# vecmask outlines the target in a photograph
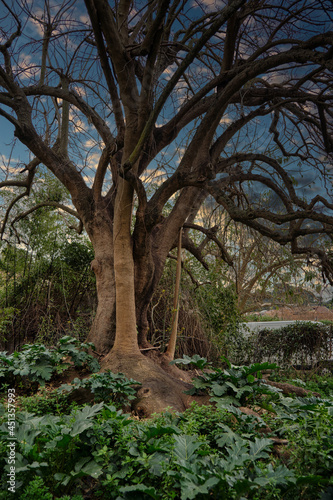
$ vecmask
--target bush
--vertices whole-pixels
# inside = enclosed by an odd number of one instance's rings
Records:
[[[267,328],[260,331],[255,338],[256,346],[254,356],[256,361],[268,360],[273,361],[282,366],[299,365],[303,367],[312,366],[331,357],[330,348],[333,344],[333,331],[332,329],[318,323],[306,322],[296,322],[295,324],[286,326],[279,329],[271,330]]]

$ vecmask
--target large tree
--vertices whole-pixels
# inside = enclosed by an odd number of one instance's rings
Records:
[[[220,0],[152,0],[148,1],[106,0],[64,1],[62,5],[46,2],[2,1],[0,92],[0,114],[13,128],[13,134],[32,154],[19,176],[3,178],[0,187],[19,189],[9,208],[32,189],[36,170],[47,167],[67,189],[75,207],[57,206],[79,217],[93,245],[95,256],[92,267],[97,279],[98,309],[89,338],[104,356],[103,366],[121,370],[144,381],[144,396],[152,394],[179,408],[185,405],[181,387],[154,362],[143,355],[150,347],[147,341],[147,308],[170,250],[177,245],[179,230],[184,227],[183,247],[201,259],[200,249],[192,243],[189,232],[204,200],[211,196],[228,211],[230,217],[283,244],[290,242],[294,253],[306,253],[321,258],[324,274],[330,278],[333,267],[323,248],[313,247],[311,237],[320,233],[331,236],[333,231],[332,202],[329,195],[330,156],[333,150],[332,127],[332,107],[333,33],[329,31],[332,21],[331,0]],[[148,178],[155,170],[156,190],[147,190]],[[170,198],[174,201],[170,212],[163,211]],[[11,210],[7,210],[5,223],[10,219]],[[170,353],[163,358],[166,367]],[[16,169],[11,161],[10,172]]]

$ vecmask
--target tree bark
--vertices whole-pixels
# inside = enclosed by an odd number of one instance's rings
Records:
[[[168,347],[166,351],[165,356],[169,361],[173,361],[176,347],[177,335],[178,324],[179,308],[179,295],[181,276],[181,267],[182,235],[182,228],[179,232],[178,247],[177,258],[176,277],[174,295],[172,322],[171,321],[172,326],[169,341]]]
[[[86,228],[93,246],[95,257],[91,264],[91,268],[96,277],[96,284],[98,303],[96,314],[87,341],[93,342],[98,353],[104,355],[108,353],[114,344],[116,324],[116,292],[114,270],[114,252],[113,243],[112,220],[106,208],[104,207],[96,210],[93,219]]]
[[[135,296],[134,264],[132,242],[130,230],[131,226],[133,195],[133,189],[127,181],[119,177],[115,202],[113,242],[114,250],[114,263],[116,294],[116,336],[113,351],[121,352],[123,356],[140,354],[138,343],[136,321]]]
[[[116,294],[113,263],[113,255],[99,258],[95,258],[91,264],[91,268],[94,272],[96,277],[96,283],[98,302],[96,314],[90,331],[86,342],[93,342],[95,346],[97,353],[103,355],[107,354],[111,349],[114,343],[115,338],[116,318]]]

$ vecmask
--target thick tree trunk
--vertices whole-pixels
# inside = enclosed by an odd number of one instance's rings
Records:
[[[138,413],[148,415],[152,412],[162,410],[169,406],[178,411],[183,411],[187,406],[190,398],[183,393],[188,387],[186,380],[186,373],[169,364],[167,359],[155,351],[152,360],[144,355],[146,351],[141,352],[139,346],[144,348],[148,346],[147,339],[148,324],[147,319],[147,310],[154,291],[161,277],[168,252],[176,240],[179,227],[184,221],[185,213],[174,221],[166,239],[164,230],[161,234],[156,228],[149,234],[145,225],[144,217],[138,221],[140,214],[137,213],[136,229],[131,236],[131,228],[133,197],[133,188],[124,178],[118,177],[116,196],[111,217],[106,206],[101,207],[100,212],[94,217],[87,230],[95,250],[95,259],[91,265],[96,275],[99,306],[93,326],[88,339],[96,344],[97,351],[105,355],[101,362],[102,370],[110,369],[114,372],[123,372],[129,377],[139,381],[142,385],[138,398],[133,407]],[[116,316],[116,332],[113,338],[114,316]],[[164,244],[160,251],[161,236]]]
[[[112,232],[112,221],[106,209],[97,212],[92,223],[90,223],[87,229],[94,248],[95,257],[91,264],[91,268],[95,274],[96,278],[96,283],[98,303],[96,314],[87,341],[93,342],[99,354],[105,355],[109,352],[113,345],[115,340],[116,320],[116,292],[114,270],[113,235]]]
[[[96,314],[86,342],[93,342],[96,348],[97,354],[105,355],[110,351],[114,343],[116,327],[116,300],[115,285],[113,263],[113,255],[100,258],[95,258],[91,265],[96,277],[96,283],[98,302]]]
[[[121,353],[122,356],[135,355],[140,355],[138,343],[136,323],[135,296],[134,264],[132,242],[130,230],[132,214],[133,188],[123,179],[119,176],[118,180],[117,193],[115,203],[113,236],[114,258],[115,283],[116,287],[116,336],[113,351]]]
[[[148,348],[150,345],[147,340],[147,336],[149,327],[148,320],[148,308],[157,285],[155,264],[152,255],[150,245],[150,238],[145,238],[141,245],[138,245],[134,234],[134,252],[135,274],[135,294],[136,316],[138,332],[138,340],[140,348]]]

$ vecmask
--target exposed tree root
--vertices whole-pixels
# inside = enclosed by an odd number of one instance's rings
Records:
[[[321,397],[320,393],[310,391],[303,388],[292,385],[293,384],[285,383],[275,382],[265,379],[265,382],[269,385],[276,387],[282,390],[283,394],[295,394],[300,397],[306,397],[312,394],[317,397]]]
[[[180,370],[172,366],[163,366],[163,359],[160,360],[160,364],[142,355],[136,355],[122,356],[113,351],[102,361],[102,370],[110,369],[114,372],[122,372],[128,377],[140,382],[142,385],[138,392],[138,397],[132,405],[132,410],[141,417],[149,416],[153,413],[161,412],[169,407],[176,411],[182,412],[188,407],[193,398],[183,392],[191,388],[191,384],[178,378]]]
[[[132,404],[130,410],[140,417],[148,417],[154,413],[159,413],[169,408],[175,411],[182,412],[189,407],[192,401],[196,401],[200,404],[209,404],[210,396],[191,396],[184,393],[192,387],[191,380],[193,373],[181,370],[174,365],[170,365],[167,357],[155,351],[147,351],[149,355],[137,354],[130,354],[126,356],[113,350],[102,360],[102,371],[109,369],[115,373],[120,372],[142,384],[137,393],[137,397]],[[286,383],[275,382],[265,379],[267,384],[281,389],[284,394],[294,394],[304,398],[310,394],[320,397],[319,393],[313,393],[303,388]],[[93,396],[88,389],[76,389],[70,397],[80,403],[92,401]],[[241,407],[241,411],[261,418],[257,413],[250,409]]]

